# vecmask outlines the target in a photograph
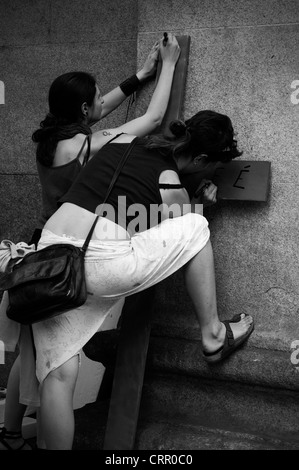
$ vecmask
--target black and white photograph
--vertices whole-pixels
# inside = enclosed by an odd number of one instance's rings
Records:
[[[233,451],[299,451],[299,0],[0,0],[0,451],[36,451],[39,459],[47,450],[100,451],[97,465],[123,465],[135,468],[166,465],[200,466],[204,450],[222,458],[245,455]]]

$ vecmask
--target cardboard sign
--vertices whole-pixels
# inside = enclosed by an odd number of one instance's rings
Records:
[[[203,170],[196,173],[179,175],[182,182],[188,192],[191,199],[204,179],[211,180],[218,187],[217,196],[218,200],[258,201],[263,202],[267,200],[269,192],[271,163],[267,161],[262,161],[234,160],[228,163],[219,163],[216,169],[211,172]]]
[[[172,135],[168,128],[169,124],[172,120],[181,119],[182,117],[182,112],[184,97],[187,74],[189,56],[190,42],[190,36],[175,36],[180,46],[180,55],[175,68],[169,102],[168,106],[161,125],[154,133],[162,133],[168,135]],[[161,57],[159,59],[156,76],[156,84],[160,75],[162,64]]]
[[[270,184],[270,173],[271,163],[267,161],[244,161],[232,161],[226,164],[219,166],[216,170],[213,179],[214,184],[218,187],[217,199],[228,200],[253,201],[257,201],[266,202],[268,197]]]

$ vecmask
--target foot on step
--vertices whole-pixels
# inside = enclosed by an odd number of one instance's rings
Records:
[[[232,319],[222,321],[222,327],[217,336],[217,338],[204,344],[203,357],[207,363],[218,363],[227,357],[231,354],[248,339],[254,329],[254,324],[253,319],[250,315],[244,314],[237,314]]]

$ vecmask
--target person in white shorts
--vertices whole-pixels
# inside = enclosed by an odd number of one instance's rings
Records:
[[[118,134],[111,130],[115,138],[104,146],[85,167],[69,190],[60,200],[61,206],[46,223],[37,249],[56,243],[70,243],[77,246],[82,246],[102,203],[116,167],[123,153],[133,140],[134,146],[127,161],[118,178],[105,207],[106,217],[100,217],[88,248],[85,261],[88,298],[85,304],[78,308],[33,325],[34,338],[37,354],[37,377],[41,384],[41,414],[47,449],[71,449],[74,435],[74,418],[72,406],[72,398],[78,372],[78,352],[101,326],[112,308],[125,297],[144,290],[183,268],[187,290],[192,300],[201,329],[203,356],[208,363],[216,363],[226,358],[249,337],[253,330],[253,319],[251,315],[240,314],[234,315],[231,320],[220,321],[218,317],[213,257],[207,220],[202,216],[202,206],[196,196],[190,199],[180,180],[179,173],[191,172],[220,161],[226,162],[239,155],[231,121],[227,116],[211,111],[201,111],[186,122],[174,121],[169,125],[174,137],[158,136],[143,138],[124,133]]]

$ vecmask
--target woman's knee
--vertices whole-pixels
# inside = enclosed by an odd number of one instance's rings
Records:
[[[45,381],[54,380],[70,384],[75,383],[75,382],[77,378],[79,367],[79,355],[76,355],[57,368],[51,371],[46,378]]]

